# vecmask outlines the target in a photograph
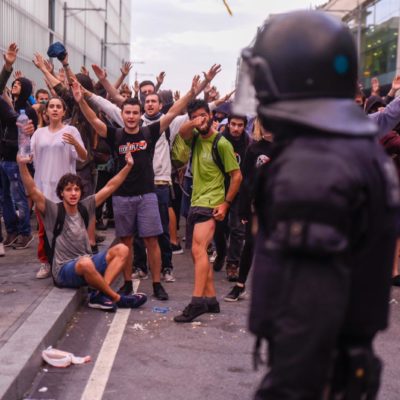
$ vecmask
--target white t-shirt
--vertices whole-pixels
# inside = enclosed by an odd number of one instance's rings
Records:
[[[50,132],[48,127],[38,128],[31,137],[31,148],[33,155],[33,159],[35,170],[34,180],[40,191],[49,199],[54,202],[60,201],[56,194],[56,189],[58,181],[64,174],[69,173],[76,174],[76,160],[79,158],[74,146],[63,142],[62,137],[64,133],[71,133],[77,140],[84,149],[84,147],[80,133],[74,126],[66,125],[57,132]]]

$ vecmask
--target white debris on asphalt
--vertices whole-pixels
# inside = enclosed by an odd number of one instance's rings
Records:
[[[139,323],[135,323],[132,327],[132,329],[142,331],[146,330],[145,329],[142,324]]]
[[[47,387],[43,387],[39,389],[38,392],[39,392],[43,393],[48,391],[48,388]]]
[[[389,303],[390,304],[398,304],[398,301],[395,299],[391,299]]]

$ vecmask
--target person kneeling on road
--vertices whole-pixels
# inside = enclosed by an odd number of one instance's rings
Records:
[[[133,166],[133,159],[131,153],[126,154],[126,166],[98,192],[80,202],[83,192],[83,186],[79,176],[72,174],[67,174],[61,177],[58,183],[56,191],[62,202],[57,204],[47,199],[37,187],[28,170],[27,163],[31,162],[31,158],[17,156],[21,177],[27,192],[35,204],[43,219],[46,233],[52,255],[51,271],[56,286],[63,288],[77,288],[88,285],[96,290],[91,293],[89,301],[89,307],[112,311],[118,307],[123,308],[137,308],[146,302],[147,298],[145,294],[119,295],[109,286],[122,271],[128,260],[128,249],[124,244],[119,244],[105,251],[92,255],[87,232],[85,226],[90,219],[94,217],[96,206],[103,203],[123,182]],[[63,213],[66,218],[59,218]]]

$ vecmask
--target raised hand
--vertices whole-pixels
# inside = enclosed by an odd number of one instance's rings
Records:
[[[103,80],[107,78],[107,74],[105,69],[103,69],[99,66],[95,64],[92,64],[92,68],[96,76],[100,81]]]
[[[235,92],[236,90],[235,88],[234,90],[227,94],[222,98],[224,102],[228,101]]]
[[[45,65],[43,56],[39,53],[35,53],[32,61],[34,64],[38,69],[43,71],[46,68]]]
[[[72,93],[75,100],[78,104],[83,98],[83,92],[81,86],[78,81],[74,80],[73,79],[72,86]]]
[[[191,88],[192,93],[196,94],[199,88],[200,84],[200,77],[199,75],[195,75],[193,78]]]
[[[371,80],[371,95],[375,95],[379,96],[380,88],[380,84],[378,78],[374,77]]]
[[[203,72],[204,78],[206,80],[210,83],[221,70],[221,65],[219,64],[214,64],[207,72]]]
[[[158,76],[156,78],[157,82],[159,85],[160,87],[161,85],[164,81],[166,73],[163,71],[161,72],[160,72]]]
[[[14,80],[18,79],[19,78],[23,77],[23,74],[21,70],[16,70],[14,74]]]
[[[395,92],[396,91],[400,90],[400,75],[396,75],[392,82],[392,88]]]
[[[133,90],[135,93],[136,95],[139,91],[139,81],[137,80],[135,80],[133,87],[132,85]]]
[[[180,98],[180,91],[178,90],[176,90],[173,94],[174,101],[178,101]]]
[[[65,82],[65,70],[62,68],[60,68],[59,71],[57,78],[63,85]]]
[[[3,55],[4,60],[5,64],[7,70],[10,70],[15,62],[17,57],[18,50],[19,50],[17,45],[14,42],[10,44],[7,50]]]
[[[89,76],[89,72],[87,68],[85,66],[81,66],[80,72],[84,75]]]
[[[126,77],[129,73],[132,67],[132,63],[130,62],[124,62],[123,64],[122,62],[122,67],[120,68],[121,74],[125,76]]]

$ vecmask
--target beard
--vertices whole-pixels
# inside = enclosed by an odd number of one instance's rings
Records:
[[[199,129],[197,129],[200,134],[203,135],[203,136],[208,134],[213,123],[213,120],[210,118],[207,123],[205,127],[202,129],[197,128]]]

